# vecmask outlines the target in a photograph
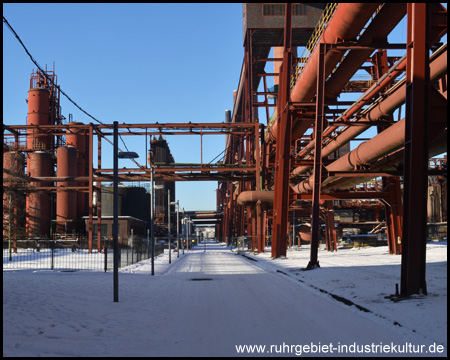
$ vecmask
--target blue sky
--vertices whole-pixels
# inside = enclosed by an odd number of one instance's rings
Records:
[[[3,4],[3,14],[40,65],[51,70],[54,62],[59,85],[82,108],[104,123],[122,123],[223,122],[225,109],[232,109],[233,90],[237,88],[243,57],[242,4]],[[35,66],[9,30],[3,24],[3,121],[7,124],[26,124],[27,106],[26,101],[30,75]],[[215,210],[217,182],[177,182],[176,195],[185,210]],[[167,139],[176,162],[200,163],[200,138],[196,136],[168,136]],[[208,162],[224,150],[225,137],[217,135],[203,136],[203,161]],[[72,112],[75,121],[94,122],[61,95],[62,113],[67,119]],[[138,142],[136,137],[123,137],[129,149],[139,153],[139,163],[145,163],[145,138]],[[103,167],[112,167],[112,146],[103,141]],[[121,160],[119,166],[136,166],[128,160]]]
[[[237,89],[243,57],[242,4],[203,4],[3,4],[3,14],[40,65],[51,70],[54,62],[59,85],[76,102],[89,113],[104,123],[126,123],[223,122],[225,109],[232,109],[233,90]],[[35,66],[9,30],[3,24],[3,122],[7,124],[26,124],[27,106],[26,101],[30,75]],[[180,207],[189,210],[213,210],[216,206],[217,182],[177,182],[175,195],[180,201]],[[200,163],[200,140],[198,136],[166,136],[176,162]],[[224,150],[225,137],[217,135],[203,136],[203,162],[209,162]],[[75,120],[87,123],[94,122],[61,95],[62,114],[68,119],[70,112]],[[128,149],[140,154],[139,163],[145,163],[145,137],[123,137]],[[406,16],[389,37],[390,42],[406,42]],[[103,154],[102,166],[112,168],[112,146],[103,140],[102,150]],[[340,100],[356,100],[361,94],[343,94]],[[406,51],[388,50],[388,56],[402,56]],[[136,167],[130,160],[121,160],[119,166]],[[267,71],[272,73],[273,63],[269,63]],[[372,134],[363,134],[359,137],[366,137]],[[359,143],[353,141],[352,148]],[[273,84],[269,77],[268,86]]]

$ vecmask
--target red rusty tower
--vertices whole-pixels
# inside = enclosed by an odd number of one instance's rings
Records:
[[[46,71],[45,73],[40,71],[32,72],[30,80],[30,89],[28,93],[28,112],[27,125],[33,126],[27,133],[26,151],[28,152],[27,161],[27,175],[33,177],[48,177],[54,175],[54,161],[52,158],[52,153],[61,142],[58,136],[55,144],[55,139],[50,130],[41,126],[50,125],[59,125],[64,118],[61,116],[60,101],[60,92],[57,86],[57,78],[54,71]],[[31,192],[27,195],[26,206],[26,232],[29,237],[48,237],[50,233],[51,211],[51,194],[44,192]],[[52,183],[41,183],[40,186],[50,186]],[[31,186],[37,187],[39,184],[31,182]]]

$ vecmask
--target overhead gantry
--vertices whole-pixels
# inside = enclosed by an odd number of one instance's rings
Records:
[[[441,4],[381,3],[341,3],[328,4],[308,44],[301,43],[296,36],[299,30],[293,4],[285,4],[280,14],[284,21],[283,34],[263,25],[244,28],[244,61],[234,105],[232,123],[255,123],[260,122],[258,108],[275,108],[272,117],[266,109],[267,128],[260,140],[259,154],[245,142],[229,144],[227,152],[236,155],[237,163],[243,159],[253,159],[260,164],[261,173],[254,183],[223,183],[218,191],[222,194],[220,203],[228,229],[224,229],[224,238],[248,233],[256,239],[251,245],[256,252],[264,251],[266,216],[272,216],[272,257],[285,256],[288,243],[288,213],[293,208],[310,209],[312,230],[311,253],[308,269],[318,267],[319,218],[330,205],[327,199],[379,199],[385,206],[389,251],[393,254],[402,254],[401,295],[426,292],[425,273],[426,211],[427,176],[440,172],[428,169],[429,158],[445,152],[447,143],[447,97],[446,93],[447,45],[440,42],[447,30],[447,11]],[[371,127],[377,127],[375,135],[344,155],[333,156],[342,147]],[[403,44],[388,42],[388,36],[405,16],[407,16],[407,42]],[[361,192],[355,190],[354,186],[364,181],[382,177],[382,190]],[[256,6],[261,6],[261,25],[266,21],[264,4],[245,4],[244,23],[247,14],[257,15]],[[328,249],[335,249],[334,221],[326,221]],[[363,94],[355,101],[339,101],[342,92],[359,92]],[[361,68],[371,76],[370,82],[354,81],[354,76]],[[390,49],[405,50],[405,56],[394,58],[387,56]],[[267,89],[266,76],[275,76],[278,88]],[[306,56],[297,58],[293,48],[304,45],[307,49]],[[266,72],[261,65],[268,61],[275,62],[274,73]],[[268,59],[270,46],[274,47],[274,58]],[[270,104],[267,96],[275,96],[277,102]],[[257,89],[262,79],[264,87],[262,92]],[[404,103],[406,107],[405,116],[400,109]],[[399,115],[396,120],[393,115],[396,110]],[[402,201],[401,180],[404,184]]]

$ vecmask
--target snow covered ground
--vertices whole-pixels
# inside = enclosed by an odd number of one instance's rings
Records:
[[[386,356],[399,355],[446,356],[447,349],[447,243],[427,244],[427,278],[428,296],[396,302],[384,297],[395,292],[395,283],[400,283],[400,256],[388,255],[387,247],[338,250],[337,254],[319,250],[320,270],[300,271],[309,261],[309,247],[289,250],[286,259],[270,260],[270,253],[240,255],[221,244],[208,243],[206,253],[202,245],[178,258],[174,252],[169,265],[167,252],[155,259],[155,276],[151,276],[150,260],[146,260],[119,270],[119,303],[113,303],[113,272],[91,271],[3,270],[3,356],[287,356]],[[413,354],[403,353],[409,349]]]

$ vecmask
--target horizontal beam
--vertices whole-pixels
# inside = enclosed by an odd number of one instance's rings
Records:
[[[254,124],[242,123],[227,123],[224,122],[220,123],[170,123],[162,124],[164,123],[138,124],[118,124],[118,129],[152,129],[165,130],[184,129],[188,130],[193,129],[213,130],[224,129],[248,129],[252,131],[254,130]],[[46,130],[44,129],[53,130],[68,130],[70,129],[89,130],[90,126],[89,124],[73,124],[69,125],[2,125],[5,130],[39,129]],[[93,124],[94,129],[109,129],[113,130],[113,124]]]
[[[358,191],[354,192],[323,193],[320,194],[320,200],[337,200],[358,199],[389,199],[389,192],[368,192],[364,191],[358,192]],[[294,200],[312,200],[312,194],[304,193],[306,194],[292,194]]]
[[[249,173],[256,172],[257,168],[254,166],[247,166],[227,164],[225,165],[212,165],[214,166],[207,165],[193,164],[190,166],[171,166],[169,165],[165,166],[161,165],[153,167],[155,174],[162,173],[173,173],[175,174],[183,172],[197,172],[206,173],[211,172],[218,173],[222,172],[245,173]],[[151,170],[149,166],[148,168],[130,168],[118,169],[118,173],[125,173],[134,174],[138,175],[144,171],[148,177]],[[99,175],[102,174],[113,173],[113,169],[105,169],[95,169],[94,173]]]

